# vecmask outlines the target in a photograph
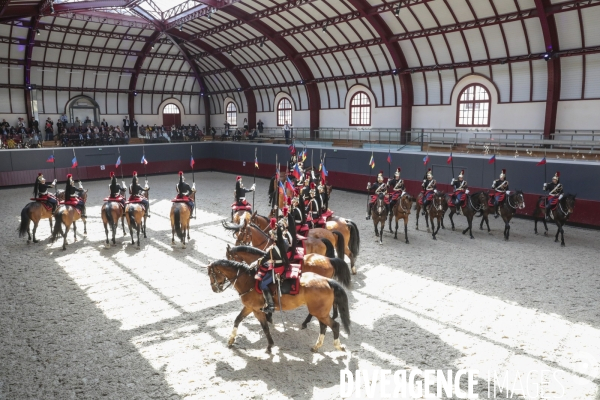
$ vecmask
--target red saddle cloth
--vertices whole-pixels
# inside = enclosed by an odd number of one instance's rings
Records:
[[[541,202],[539,202],[539,206],[541,209],[545,209],[545,207],[548,201],[550,202],[551,206],[551,210],[555,210],[556,209],[559,202],[559,197],[557,196],[548,196]]]
[[[378,195],[371,195],[370,202],[372,204],[373,204],[377,201],[378,197]],[[390,202],[390,200],[388,196],[384,196],[384,200],[385,204],[389,204]]]
[[[72,206],[80,215],[81,213],[81,211],[78,207],[77,209],[78,204],[78,200],[70,199],[72,200],[66,201],[60,201],[59,205],[60,204],[63,205],[67,205]]]
[[[284,283],[290,284],[290,291],[286,294],[294,295],[298,294],[300,289],[300,280],[302,269],[302,265],[290,263],[289,268],[282,266],[274,268],[276,274],[280,275],[282,279],[290,282],[282,282],[282,287]],[[256,292],[262,294],[262,291],[259,286],[260,282],[258,279],[255,283],[255,288]],[[275,282],[272,284],[275,285]]]
[[[128,204],[133,203],[141,203],[143,199],[144,200],[146,199],[143,197],[134,196],[130,196],[128,200],[127,201]]]
[[[493,207],[494,205],[494,197],[497,195],[499,195],[499,200],[497,201],[502,202],[505,198],[505,193],[501,192],[491,192],[489,193],[488,206]]]
[[[455,197],[454,196],[450,196],[448,199],[447,203],[449,207],[455,207],[454,200]],[[461,208],[465,207],[466,205],[466,195],[465,193],[461,202]]]
[[[309,226],[306,224],[302,224],[304,225],[296,225],[296,228],[297,234],[307,235],[309,230]],[[300,235],[296,235],[299,237],[300,237]]]
[[[121,202],[124,198],[123,196],[119,196],[117,197],[107,197],[102,200],[106,202],[108,201],[119,202]]]
[[[245,205],[237,205],[237,202],[233,202],[235,203],[232,203],[231,208],[234,211],[252,211],[252,207],[251,204],[246,202]]]
[[[389,193],[388,199],[392,200],[390,201],[395,201],[399,199],[402,193],[397,191]]]
[[[334,212],[330,210],[326,210],[328,211],[323,212],[321,216],[326,219],[327,219],[332,216],[333,216]]]
[[[187,196],[182,196],[184,197],[177,197],[171,200],[171,202],[178,203],[186,203],[192,200]]]
[[[47,211],[51,211],[52,210],[52,206],[48,203],[47,204],[47,199],[51,196],[47,196],[45,195],[38,198],[30,198],[30,200],[35,201],[41,203],[41,204]]]

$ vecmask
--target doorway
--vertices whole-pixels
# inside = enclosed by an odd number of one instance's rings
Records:
[[[181,113],[179,107],[172,103],[168,103],[163,109],[163,126],[167,129],[174,125],[178,127],[181,126]]]

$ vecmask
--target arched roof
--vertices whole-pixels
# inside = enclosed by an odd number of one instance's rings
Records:
[[[194,113],[223,113],[223,98],[234,97],[242,112],[272,111],[275,97],[282,88],[289,92],[299,110],[342,109],[348,89],[357,83],[369,87],[381,107],[402,107],[404,120],[413,105],[449,104],[452,88],[465,75],[475,73],[488,77],[498,88],[501,102],[542,101],[555,104],[559,99],[600,98],[600,0],[290,0],[214,0],[186,1],[169,10],[163,10],[151,0],[42,1],[9,0],[0,8],[0,64],[8,68],[8,74],[1,74],[0,86],[12,90],[29,83],[44,89],[44,104],[60,103],[69,91],[104,92],[106,109],[134,101],[134,113],[151,111],[141,109],[143,96],[152,96],[154,103],[174,95]]]

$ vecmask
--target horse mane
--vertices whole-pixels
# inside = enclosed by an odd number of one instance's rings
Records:
[[[232,268],[238,271],[242,270],[240,271],[250,274],[252,273],[252,271],[248,264],[247,264],[243,262],[231,261],[233,260],[220,259],[222,260],[217,260],[212,262],[209,266],[222,266]]]
[[[249,226],[254,228],[263,234],[264,236],[269,237],[269,235],[262,230],[258,225],[254,223],[250,223],[250,225]]]
[[[239,245],[241,246],[236,246],[231,248],[230,251],[235,252],[245,252],[254,255],[263,256],[267,254],[263,251],[257,248],[251,246]]]

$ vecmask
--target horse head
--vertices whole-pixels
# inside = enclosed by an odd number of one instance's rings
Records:
[[[481,192],[474,193],[472,197],[473,198],[478,202],[480,209],[484,211],[487,209],[488,205],[488,194],[484,191],[479,191]]]
[[[523,190],[517,190],[515,193],[514,197],[516,202],[516,205],[518,209],[522,209],[525,208],[525,202],[524,195],[522,191]]]
[[[384,196],[384,194],[379,194],[378,199],[377,197],[376,205],[375,207],[378,214],[381,215],[385,211],[386,207]]]
[[[562,201],[563,201],[568,213],[570,214],[573,213],[576,199],[576,195],[568,194],[567,194],[563,197]]]
[[[240,228],[237,233],[236,241],[235,245],[237,246],[242,245],[250,245],[252,242],[252,230],[251,225],[249,226],[247,221],[245,218],[240,226]]]

